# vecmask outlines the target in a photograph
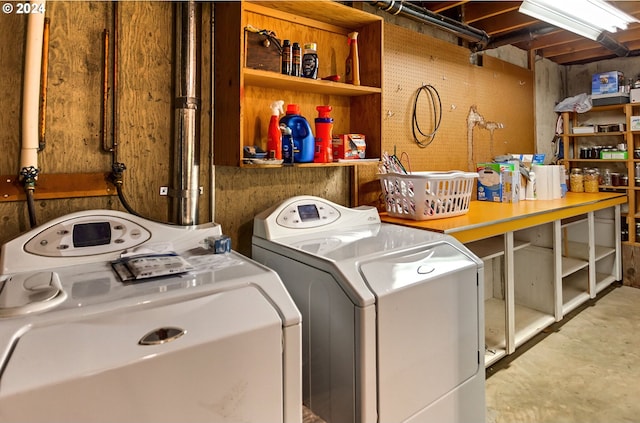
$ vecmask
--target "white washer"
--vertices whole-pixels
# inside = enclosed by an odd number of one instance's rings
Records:
[[[317,197],[299,196],[285,201],[255,216],[252,257],[278,272],[301,312],[303,323],[303,403],[328,423],[459,422],[485,422],[484,318],[483,303],[483,262],[451,236],[381,222],[376,209],[371,207],[346,208]]]
[[[213,254],[204,240],[221,236],[219,224],[208,224],[186,227],[161,224],[116,211],[95,210],[66,215],[21,235],[2,246],[0,288],[0,421],[119,422],[300,422],[302,418],[301,378],[301,315],[275,272],[237,253]],[[191,271],[129,283],[122,283],[110,264],[125,251],[136,253],[174,251],[191,265]]]

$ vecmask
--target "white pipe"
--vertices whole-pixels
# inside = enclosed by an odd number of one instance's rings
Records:
[[[28,17],[25,56],[22,119],[22,146],[20,160],[20,169],[27,167],[33,167],[37,169],[37,156],[39,145],[38,122],[39,124],[40,84],[45,16],[44,13],[30,13]],[[31,1],[31,7],[44,11],[46,0]]]

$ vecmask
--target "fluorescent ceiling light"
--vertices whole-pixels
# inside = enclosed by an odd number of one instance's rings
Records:
[[[626,29],[628,24],[632,22],[640,22],[638,19],[621,11],[602,0],[524,0],[521,5],[519,11],[525,14],[593,40],[596,40],[603,31],[615,32],[619,29]]]

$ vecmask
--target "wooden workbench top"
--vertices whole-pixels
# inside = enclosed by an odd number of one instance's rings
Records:
[[[503,203],[479,201],[472,201],[468,212],[464,215],[448,218],[418,221],[393,217],[384,212],[380,214],[381,221],[450,234],[462,242],[468,242],[562,219],[626,203],[628,197],[623,193],[576,193],[568,192],[565,198],[550,200],[521,201],[517,203]]]

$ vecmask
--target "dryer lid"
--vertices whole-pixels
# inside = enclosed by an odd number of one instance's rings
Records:
[[[457,272],[470,267],[475,268],[479,265],[470,257],[459,249],[444,241],[441,241],[415,251],[400,253],[383,257],[379,257],[374,260],[364,262],[360,267],[360,271],[372,291],[379,297],[401,289],[405,289],[417,284],[426,282],[449,273]]]

